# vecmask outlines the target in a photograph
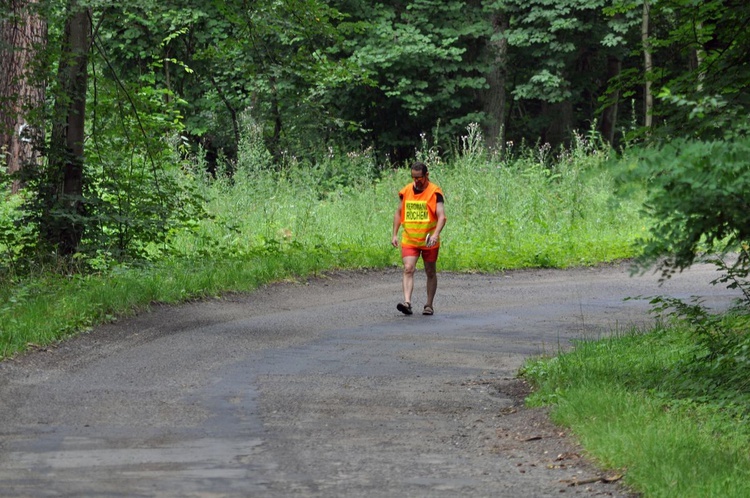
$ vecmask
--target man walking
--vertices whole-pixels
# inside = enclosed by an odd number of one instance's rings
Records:
[[[393,218],[392,244],[395,248],[399,246],[398,232],[402,224],[404,228],[401,240],[401,252],[404,266],[403,277],[403,289],[404,301],[397,304],[397,309],[407,315],[413,314],[411,301],[416,263],[421,255],[423,261],[427,282],[427,300],[423,310],[424,315],[434,314],[433,302],[437,288],[437,261],[440,243],[440,234],[446,222],[443,193],[439,186],[430,182],[428,168],[424,163],[416,162],[411,167],[412,182],[399,191],[399,204]]]

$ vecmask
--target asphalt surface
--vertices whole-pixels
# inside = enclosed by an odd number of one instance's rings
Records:
[[[571,435],[549,423],[543,410],[523,407],[527,386],[514,378],[525,358],[569,347],[571,339],[588,339],[652,322],[646,301],[623,298],[659,294],[687,299],[697,294],[710,306],[725,307],[737,293],[708,284],[717,275],[712,266],[698,266],[659,287],[656,274],[631,277],[625,264],[588,269],[519,271],[490,275],[440,274],[434,316],[403,316],[394,308],[400,296],[400,270],[336,273],[307,281],[273,284],[248,295],[235,295],[173,307],[155,306],[150,312],[94,329],[48,349],[35,351],[0,363],[0,496],[339,497],[458,497],[631,496],[620,483],[597,480],[606,474],[587,462]],[[424,274],[417,272],[413,307],[419,311],[424,303]]]

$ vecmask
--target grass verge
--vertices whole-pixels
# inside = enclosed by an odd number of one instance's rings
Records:
[[[708,355],[705,347],[690,328],[676,325],[644,333],[635,331],[592,342],[581,342],[572,350],[554,358],[536,359],[527,362],[522,373],[536,385],[536,392],[527,400],[531,404],[552,404],[552,420],[573,430],[590,456],[604,467],[624,471],[627,485],[649,497],[750,497],[750,460],[747,449],[750,437],[746,367],[740,365],[722,372],[715,355]]]
[[[106,274],[75,275],[71,277],[48,274],[5,290],[8,295],[0,304],[2,331],[0,335],[0,359],[6,358],[33,346],[44,346],[96,325],[145,310],[153,303],[177,303],[199,298],[215,296],[229,292],[249,292],[266,283],[293,278],[303,278],[340,265],[351,268],[356,266],[347,251],[308,251],[298,245],[282,248],[264,248],[242,258],[169,260],[143,268],[120,267]],[[357,253],[357,258],[371,267],[383,267],[390,251]]]

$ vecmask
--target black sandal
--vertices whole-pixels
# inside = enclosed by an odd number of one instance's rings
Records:
[[[433,315],[434,313],[434,309],[431,307],[433,306],[425,305],[423,311],[423,315]]]
[[[407,302],[402,302],[404,303],[400,303],[397,305],[397,309],[401,312],[406,315],[410,315],[414,312],[412,310],[411,304]]]

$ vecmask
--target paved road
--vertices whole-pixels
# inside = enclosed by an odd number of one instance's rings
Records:
[[[723,307],[735,294],[708,284],[715,273],[711,267],[697,267],[659,287],[655,275],[630,278],[624,265],[591,269],[523,271],[494,275],[441,274],[435,316],[401,316],[394,308],[400,294],[399,270],[337,274],[307,282],[276,284],[252,293],[174,307],[156,307],[152,312],[93,330],[56,347],[0,363],[0,496],[351,497],[435,496],[542,497],[562,494],[628,496],[614,484],[597,483],[569,488],[570,480],[590,477],[597,471],[580,458],[562,431],[549,424],[541,411],[521,407],[522,384],[512,379],[525,357],[566,348],[572,338],[597,338],[616,329],[649,321],[646,302],[622,300],[637,295],[707,296],[707,303]],[[424,278],[420,272],[416,280],[415,309],[421,309]]]

